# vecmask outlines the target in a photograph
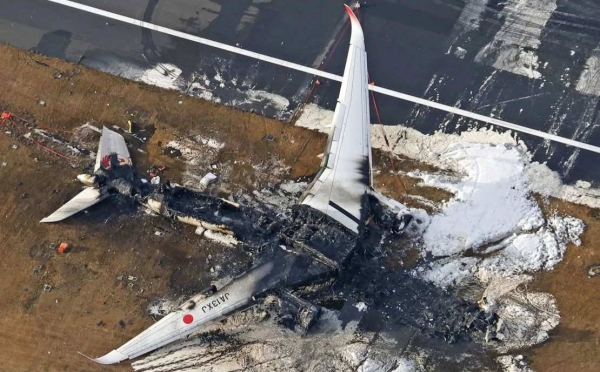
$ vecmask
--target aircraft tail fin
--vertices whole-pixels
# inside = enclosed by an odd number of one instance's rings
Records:
[[[116,169],[125,168],[129,171],[133,171],[131,169],[132,163],[130,154],[125,141],[122,135],[105,127],[103,127],[94,169],[94,173],[102,169],[105,171],[115,171]]]

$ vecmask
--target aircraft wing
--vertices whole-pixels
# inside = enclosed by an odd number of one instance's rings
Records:
[[[248,304],[259,287],[262,280],[273,271],[274,265],[270,262],[259,266],[243,275],[233,283],[225,287],[213,295],[197,303],[190,309],[181,309],[170,313],[150,327],[117,349],[101,357],[92,360],[101,364],[113,364],[128,359],[132,359],[198,331],[203,324],[228,314]]]
[[[99,189],[90,187],[85,188],[85,189],[70,200],[49,216],[39,221],[43,223],[57,222],[65,219],[105,199],[108,195],[101,193]]]
[[[124,139],[120,134],[105,127],[103,127],[102,133],[97,154],[94,172],[98,171],[101,168],[109,170],[112,164],[111,155],[116,155],[119,165],[132,165],[130,154]]]
[[[363,218],[362,204],[364,195],[370,191],[372,186],[370,124],[367,64],[363,32],[360,23],[350,8],[346,5],[346,10],[351,20],[352,30],[349,50],[340,92],[333,119],[333,131],[330,135],[327,149],[320,170],[303,197],[302,202],[328,215],[353,231],[357,232],[360,222]]]

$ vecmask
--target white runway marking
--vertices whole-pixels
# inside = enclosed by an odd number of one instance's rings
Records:
[[[265,55],[222,43],[139,20],[67,0],[48,0],[48,1],[126,23],[166,34],[248,57],[278,65],[324,78],[340,82],[342,77],[337,75]],[[561,137],[537,130],[478,114],[457,108],[377,86],[370,85],[369,87],[372,91],[414,103],[430,107],[490,124],[502,127],[519,132],[528,134],[594,152],[600,153],[600,147]]]

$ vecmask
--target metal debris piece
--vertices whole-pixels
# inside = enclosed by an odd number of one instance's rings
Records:
[[[289,292],[282,292],[281,297],[280,307],[278,310],[277,320],[281,325],[286,326],[300,334],[306,334],[308,330],[317,318],[319,314],[319,309],[311,303],[296,296]]]
[[[137,282],[138,280],[138,278],[130,275],[130,276],[127,277],[128,280],[133,282]]]
[[[156,185],[160,184],[160,176],[156,176],[152,178],[150,182],[151,182],[152,185]]]
[[[2,167],[6,167],[7,166],[7,162],[2,162]]]
[[[272,142],[274,140],[274,136],[271,134],[267,134],[265,138],[268,141]]]
[[[122,281],[124,278],[124,276],[122,275],[118,275],[116,278],[117,280]]]
[[[45,106],[46,104],[47,103],[43,100],[38,100],[37,103],[38,105]]]
[[[18,145],[14,144],[16,145],[12,145],[12,149],[17,149],[18,147]]]
[[[217,176],[214,174],[210,172],[209,172],[200,180],[200,184],[204,187],[206,188],[207,187],[211,184],[217,180]]]
[[[167,169],[166,168],[165,166],[154,166],[148,170],[147,173],[149,174],[150,178],[158,177],[159,176],[161,172],[162,172]]]
[[[165,234],[164,232],[160,231],[155,231],[155,235],[158,236],[164,236]]]
[[[595,277],[600,275],[600,263],[598,264],[594,264],[587,267],[588,277],[590,278]]]
[[[46,292],[50,292],[52,290],[52,286],[48,284],[45,284],[43,288],[43,291]]]

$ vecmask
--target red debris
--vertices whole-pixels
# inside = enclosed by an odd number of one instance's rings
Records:
[[[70,248],[69,244],[65,242],[62,242],[59,246],[57,250],[58,253],[60,254],[67,253],[67,252]]]

